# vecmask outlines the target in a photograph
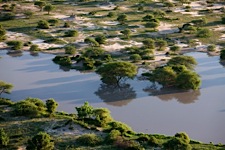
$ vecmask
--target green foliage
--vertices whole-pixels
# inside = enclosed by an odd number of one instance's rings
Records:
[[[23,42],[22,41],[12,40],[14,41],[9,41],[8,40],[7,45],[12,46],[10,47],[14,50],[19,50],[23,48]]]
[[[192,149],[191,145],[187,143],[183,140],[181,138],[177,138],[175,137],[173,138],[167,142],[163,144],[164,148],[164,149],[179,150],[190,150]]]
[[[54,148],[54,142],[52,142],[50,135],[45,132],[39,132],[38,134],[34,136],[30,141],[29,139],[27,145],[26,150],[53,150]]]
[[[84,42],[88,44],[93,47],[98,47],[99,45],[99,44],[95,39],[87,37],[87,38],[84,39]]]
[[[115,140],[116,142],[116,140],[120,135],[121,137],[121,132],[118,130],[111,130],[110,132],[106,137],[106,141],[109,143],[113,143]]]
[[[147,48],[151,49],[155,49],[155,41],[152,39],[145,39],[143,42],[144,47]]]
[[[142,59],[140,55],[138,54],[132,54],[130,57],[131,60],[133,60],[133,62],[137,62],[141,60]]]
[[[59,20],[57,19],[49,19],[48,22],[52,25],[50,26],[54,26],[58,24],[59,22]]]
[[[68,30],[70,31],[65,32],[65,36],[68,37],[77,37],[79,34],[77,30]]]
[[[97,122],[97,126],[98,125],[102,127],[106,126],[107,124],[108,123],[113,120],[110,114],[110,111],[106,108],[97,108],[93,110],[93,116]]]
[[[175,137],[180,138],[186,142],[186,143],[190,143],[190,139],[188,135],[186,134],[188,133],[182,132],[181,133],[177,133],[176,132]]]
[[[40,20],[38,23],[37,28],[44,29],[49,29],[49,23],[45,20]]]
[[[165,49],[167,46],[167,41],[166,41],[162,39],[158,39],[155,44],[158,48],[159,52],[160,51],[166,50]]]
[[[140,143],[133,140],[129,140],[124,138],[120,136],[114,141],[116,142],[112,143],[118,148],[120,149],[127,150],[144,150],[144,149],[140,144]]]
[[[7,93],[8,95],[11,91],[13,87],[13,85],[11,84],[0,80],[0,97],[2,93]]]
[[[0,14],[0,21],[4,21],[11,20],[15,19],[15,14],[11,12],[7,12],[9,13],[4,13]]]
[[[194,72],[187,70],[182,72],[177,76],[176,85],[177,83],[177,87],[184,89],[191,89],[195,90],[199,88],[201,84],[201,80],[198,74]]]
[[[116,16],[116,13],[114,12],[109,12],[107,16],[108,17],[112,18]]]
[[[123,134],[129,131],[129,132],[133,132],[133,130],[131,129],[132,128],[127,125],[121,122],[117,121],[114,121],[109,123],[110,129],[109,127],[110,132],[112,130],[117,130],[122,134]]]
[[[70,23],[69,22],[65,22],[63,27],[68,28],[70,27]]]
[[[2,27],[4,26],[0,25],[0,41],[2,41],[6,39],[6,30]]]
[[[29,50],[32,51],[40,51],[41,49],[37,46],[39,45],[34,44],[32,45],[31,46]]]
[[[134,65],[128,62],[112,62],[105,64],[99,68],[96,72],[101,75],[102,78],[101,79],[104,83],[111,84],[115,84],[119,85],[122,79],[123,80],[124,80],[128,78],[132,79],[137,73],[137,67]]]
[[[91,134],[84,134],[79,137],[78,138],[76,141],[78,144],[88,146],[96,146],[101,144],[103,140],[102,139],[102,138],[93,133],[89,133]]]
[[[204,26],[206,23],[206,19],[204,18],[202,19],[192,20],[191,22],[195,24],[195,26],[200,27]]]
[[[35,1],[34,4],[35,5],[39,7],[40,9],[41,12],[43,8],[46,4],[46,2],[45,1]]]
[[[53,114],[56,110],[58,106],[58,104],[55,100],[51,98],[50,100],[49,98],[46,102],[46,105],[47,111],[49,114]]]
[[[50,4],[46,4],[48,5],[44,6],[44,11],[47,11],[49,15],[51,13],[49,12],[54,10],[54,6]]]
[[[197,64],[196,60],[192,57],[190,56],[178,56],[171,58],[168,62],[167,64],[170,65],[183,65],[187,68],[191,70],[195,69],[194,68]]]
[[[76,47],[71,45],[69,45],[65,47],[65,54],[73,55],[73,57],[76,53]]]
[[[216,51],[216,45],[212,44],[208,46],[207,49],[207,50],[211,52]]]
[[[171,46],[170,49],[171,51],[175,52],[179,52],[181,50],[180,46],[174,45],[175,46]]]
[[[13,114],[17,116],[25,116],[38,117],[44,114],[46,109],[45,105],[42,100],[35,98],[28,98],[24,100],[18,102],[13,105]]]
[[[23,14],[27,17],[25,18],[30,19],[34,14],[32,11],[28,10],[24,11]]]
[[[5,133],[4,129],[1,128],[0,131],[0,147],[7,146],[9,142],[9,136]]]
[[[96,61],[92,58],[86,57],[84,57],[82,58],[83,62],[83,66],[85,70],[91,70],[95,68],[95,65]]]
[[[85,102],[83,106],[79,107],[75,107],[76,110],[78,114],[78,118],[82,119],[86,118],[90,118],[93,114],[93,107],[88,104],[90,103],[86,102]]]
[[[96,41],[100,44],[105,44],[106,43],[106,39],[105,35],[101,34],[97,34],[99,35],[96,35],[95,40]]]
[[[125,36],[126,40],[127,39],[131,38],[130,37],[131,32],[130,29],[126,29],[120,32]]]
[[[159,140],[154,137],[151,136],[148,141],[148,145],[153,146],[151,147],[156,147],[160,146]]]
[[[14,102],[13,102],[9,99],[4,98],[0,98],[0,105],[6,105],[10,106],[14,104]]]
[[[101,48],[97,47],[92,47],[94,48],[86,48],[84,54],[83,52],[82,56],[90,58],[98,58],[103,55],[105,51]]]
[[[212,32],[208,29],[206,28],[202,28],[198,30],[197,33],[197,37],[203,38],[207,38],[212,36]]]
[[[147,22],[145,25],[146,28],[151,28],[156,29],[159,25],[159,23],[155,22]]]
[[[150,14],[147,15],[142,18],[142,21],[148,22],[152,21],[153,18],[154,20],[154,15]]]
[[[117,17],[117,21],[121,24],[124,24],[127,20],[127,15],[125,14],[121,14]]]
[[[225,60],[225,49],[222,49],[220,52],[220,59]]]
[[[72,63],[71,58],[67,56],[55,56],[57,57],[53,58],[53,61],[58,64],[64,66],[70,66]]]

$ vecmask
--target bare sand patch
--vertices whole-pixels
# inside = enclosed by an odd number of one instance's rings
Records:
[[[107,25],[118,25],[120,23],[117,21],[103,21],[100,23]]]
[[[162,34],[169,34],[179,32],[179,31],[178,27],[175,27],[174,29],[174,25],[161,22],[160,21],[160,26],[156,29],[158,29],[158,32],[155,33]]]
[[[112,10],[117,6],[115,5],[111,2],[110,2],[106,5],[107,4],[99,5],[95,5],[98,7],[105,10]]]

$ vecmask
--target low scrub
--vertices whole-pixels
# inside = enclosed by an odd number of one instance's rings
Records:
[[[84,134],[79,137],[76,141],[78,144],[88,146],[96,146],[101,144],[103,140],[98,136],[96,134],[92,133],[90,134]]]

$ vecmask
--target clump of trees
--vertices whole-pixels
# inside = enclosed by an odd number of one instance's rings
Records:
[[[194,68],[197,63],[195,59],[193,57],[189,56],[178,56],[171,58],[166,65],[162,67],[158,67],[150,73],[149,78],[152,81],[158,82],[159,83],[166,87],[176,87],[187,90],[191,89],[195,90],[199,88],[201,84],[201,81],[199,76],[197,73],[193,72]]]
[[[11,49],[15,50],[19,50],[23,48],[23,42],[22,41],[14,40],[13,41],[9,41],[8,40],[7,45],[11,47]]]

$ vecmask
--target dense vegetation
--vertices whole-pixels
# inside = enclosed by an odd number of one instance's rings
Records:
[[[176,133],[173,137],[168,136],[153,134],[135,133],[130,127],[123,123],[116,121],[112,118],[108,109],[104,108],[93,108],[87,101],[81,106],[75,108],[76,113],[69,114],[64,112],[56,112],[57,103],[52,99],[47,100],[45,105],[42,100],[35,98],[30,98],[17,102],[13,102],[7,99],[1,98],[0,100],[1,118],[0,141],[0,145],[1,149],[17,149],[25,146],[27,150],[31,150],[35,149],[39,150],[46,149],[50,150],[57,149],[67,149],[71,150],[80,149],[139,149],[139,150],[156,148],[167,149],[180,149],[184,150],[195,149],[224,149],[225,145],[204,144],[200,142],[191,140],[186,133]]]

